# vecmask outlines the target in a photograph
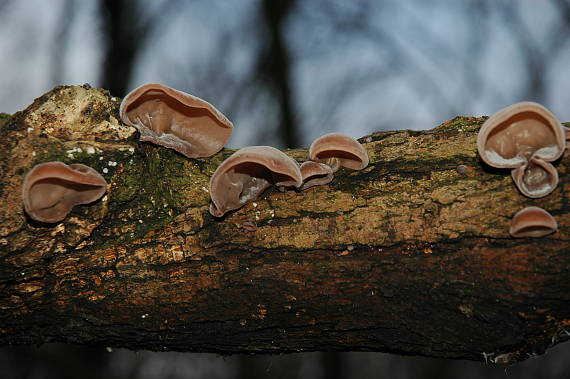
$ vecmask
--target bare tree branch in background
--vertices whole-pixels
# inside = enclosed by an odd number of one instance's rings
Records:
[[[0,13],[3,13],[10,4],[11,2],[11,0],[0,0]]]
[[[482,70],[480,64],[481,59],[487,51],[484,46],[489,42],[488,12],[487,5],[484,1],[475,1],[456,4],[461,8],[457,9],[458,14],[469,14],[469,24],[470,28],[468,44],[463,49],[458,49],[452,46],[449,40],[444,40],[434,32],[429,20],[425,19],[422,14],[423,8],[408,6],[405,12],[414,26],[414,32],[410,32],[404,28],[403,32],[408,32],[407,40],[413,41],[417,36],[421,36],[421,41],[417,41],[412,47],[420,52],[438,70],[445,72],[448,67],[458,66],[464,68],[464,83],[461,87],[461,93],[451,96],[452,100],[450,102],[452,107],[446,110],[449,114],[461,114],[461,109],[465,109],[465,104],[471,104],[477,100],[484,86],[485,90],[485,96],[500,99],[501,95],[492,81],[486,80],[486,75]],[[442,90],[446,85],[440,84]]]
[[[558,0],[553,2],[554,6],[559,10],[559,20],[549,28],[548,38],[538,40],[532,33],[531,26],[526,23],[521,14],[521,6],[520,2],[507,1],[499,2],[497,7],[504,23],[512,38],[522,59],[522,63],[527,77],[526,84],[521,93],[521,98],[542,102],[546,100],[549,85],[547,73],[551,63],[564,51],[562,47],[568,42],[570,35],[570,3],[566,0]]]
[[[557,8],[560,18],[560,22],[552,24],[549,34],[550,40],[547,47],[548,51],[561,52],[564,47],[568,42],[570,40],[569,36],[570,32],[570,0],[553,0],[553,5]]]
[[[144,7],[141,1],[135,0],[101,0],[103,27],[105,37],[106,51],[102,71],[102,86],[107,89],[115,96],[124,96],[127,91],[128,85],[132,75],[137,56],[144,47],[150,35],[166,20],[171,21],[172,12],[183,2],[178,0],[164,1],[149,15],[144,14]]]
[[[378,20],[372,20],[372,8],[367,12],[357,12],[351,17],[347,17],[337,2],[325,6],[323,2],[317,2],[315,12],[326,15],[329,21],[335,29],[351,35],[352,40],[362,39],[367,40],[376,45],[390,60],[388,64],[393,68],[394,76],[399,75],[413,88],[417,89],[418,97],[424,102],[429,102],[428,107],[434,109],[454,109],[454,102],[446,92],[441,83],[434,79],[431,71],[411,55],[410,50],[414,48],[412,44],[405,45],[401,39],[395,37],[395,32],[379,24]],[[382,7],[380,11],[387,14],[395,10],[386,4],[376,5]],[[363,7],[368,3],[364,0]],[[382,80],[376,82],[379,86]],[[424,95],[429,92],[429,96]],[[347,99],[350,94],[346,94]]]
[[[138,9],[136,0],[102,0],[101,4],[103,13],[102,19],[104,27],[106,50],[102,71],[102,86],[108,89],[113,95],[122,96],[126,94],[128,83],[131,77],[136,57],[142,46],[149,31],[147,25],[139,21],[140,9]]]
[[[208,36],[215,39],[208,57],[192,57],[193,65],[172,62],[171,66],[180,68],[171,72],[171,81],[179,83],[180,87],[193,91],[212,101],[233,119],[244,114],[251,125],[263,125],[263,129],[256,130],[251,144],[273,144],[292,147],[301,144],[298,122],[295,116],[297,112],[293,99],[291,84],[291,67],[293,63],[285,39],[285,27],[288,17],[293,14],[294,2],[288,1],[265,1],[260,3],[253,16],[240,25],[239,32],[220,24],[215,34]],[[238,74],[228,66],[237,52],[243,55],[243,40],[243,33],[254,36],[247,43],[247,49],[253,58],[251,66]],[[264,34],[259,32],[259,24],[263,25]],[[181,79],[177,72],[184,72]],[[197,13],[205,10],[197,8]],[[209,5],[208,14],[212,13]],[[209,20],[211,24],[217,21]]]
[[[293,148],[299,146],[299,133],[295,118],[295,113],[290,82],[290,73],[291,61],[284,34],[284,28],[288,17],[294,8],[295,0],[264,0],[261,4],[261,14],[268,32],[266,49],[259,58],[257,69],[260,80],[268,89],[277,100],[280,110],[279,132],[286,147]]]

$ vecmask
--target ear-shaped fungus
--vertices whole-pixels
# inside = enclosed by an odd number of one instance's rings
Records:
[[[556,221],[548,212],[541,208],[533,206],[529,206],[520,211],[513,216],[509,232],[514,238],[535,237],[540,237],[545,236],[554,232],[557,230],[558,226]]]
[[[566,145],[564,129],[560,122],[551,112],[541,105],[533,102],[521,102],[507,107],[499,111],[492,116],[482,125],[477,138],[477,145],[480,156],[488,165],[499,168],[513,168],[512,176],[518,188],[523,195],[532,198],[537,198],[545,196],[554,190],[558,182],[558,175],[556,169],[549,163],[559,158],[563,153]]]
[[[311,145],[309,151],[309,156],[310,160],[326,164],[335,172],[342,166],[354,170],[360,170],[366,167],[369,162],[368,154],[364,148],[359,142],[352,138],[343,134],[337,133],[330,133],[316,139]]]
[[[90,167],[82,164],[73,164],[67,165],[58,161],[37,164],[26,175],[23,183],[22,194],[24,207],[29,216],[35,220],[48,223],[58,222],[64,219],[74,206],[82,204],[88,204],[100,198],[107,191],[107,184],[105,180],[97,171]]]
[[[249,201],[255,199],[266,189],[272,185],[281,186],[292,186],[299,187],[302,183],[302,176],[298,163],[279,150],[269,146],[251,146],[240,149],[222,163],[216,170],[210,180],[210,193],[212,201],[209,212],[216,217],[220,217],[227,212],[239,208]]]
[[[120,117],[127,124],[135,127],[140,131],[140,141],[148,141],[177,151],[189,158],[207,157],[219,152],[231,135],[233,130],[233,124],[211,104],[199,98],[160,84],[147,84],[137,88],[128,94],[123,100],[120,107]]]
[[[303,185],[298,189],[304,190],[313,186],[328,184],[332,181],[334,176],[333,169],[329,166],[325,164],[312,161],[306,161],[301,164],[300,168],[303,180]]]

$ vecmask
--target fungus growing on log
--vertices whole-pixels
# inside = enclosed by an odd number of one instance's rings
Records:
[[[521,102],[504,108],[493,115],[482,126],[477,137],[477,145],[479,153],[484,162],[494,167],[512,169],[512,176],[515,183],[522,194],[530,198],[539,198],[547,195],[554,190],[558,182],[558,175],[556,169],[549,163],[561,157],[566,147],[565,133],[563,127],[557,118],[551,112],[541,105],[533,102]]]
[[[341,166],[355,170],[360,170],[364,168],[368,165],[369,160],[367,152],[359,142],[352,138],[343,134],[337,133],[330,133],[316,139],[311,145],[309,151],[309,156],[310,160],[328,165],[335,173]]]
[[[297,187],[302,186],[302,176],[298,163],[279,150],[269,146],[251,146],[240,149],[222,163],[216,170],[210,180],[210,193],[212,201],[210,208],[210,213],[219,218],[229,211],[239,208],[249,201],[256,199],[263,191],[272,185],[284,187],[292,186]]]
[[[313,186],[322,185],[330,183],[333,179],[333,169],[329,166],[325,164],[312,161],[307,161],[300,165],[300,168],[303,180],[303,183],[299,189],[304,190]]]
[[[147,84],[137,88],[128,94],[123,100],[120,107],[120,117],[126,124],[136,127],[140,133],[140,140],[154,143],[175,150],[189,158],[208,157],[220,151],[231,135],[233,130],[233,124],[219,111],[211,104],[199,98],[160,84]]]
[[[25,210],[32,219],[47,223],[55,223],[64,219],[74,206],[93,202],[100,198],[107,190],[107,184],[105,180],[97,171],[90,167],[82,164],[73,164],[67,165],[58,161],[54,161],[36,165],[25,176],[22,188],[22,197]]]
[[[535,238],[545,236],[556,231],[558,227],[556,220],[546,211],[544,209],[534,206],[529,206],[515,214],[512,219],[509,231],[510,235],[516,238],[533,237]]]

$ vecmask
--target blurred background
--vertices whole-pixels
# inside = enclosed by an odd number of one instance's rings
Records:
[[[525,99],[540,102],[553,111],[563,122],[570,119],[570,0],[377,0],[62,0],[0,0],[0,112],[12,113],[25,108],[34,99],[59,84],[89,84],[107,89],[120,98],[138,85],[156,81],[200,97],[212,103],[233,121],[236,128],[229,147],[263,144],[279,147],[307,147],[316,137],[335,130],[358,138],[377,130],[404,129],[430,129],[458,115],[490,115],[502,107]],[[286,378],[499,378],[570,378],[570,343],[549,350],[548,354],[510,368],[487,366],[483,363],[396,356],[378,353],[309,353],[280,356],[235,356],[226,358],[208,354],[157,353],[57,345],[38,347],[6,347],[0,349],[0,378]]]

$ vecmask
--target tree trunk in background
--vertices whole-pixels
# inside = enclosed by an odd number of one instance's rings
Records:
[[[58,342],[144,349],[226,353],[279,353],[305,351],[375,351],[511,363],[529,358],[570,337],[570,195],[570,158],[559,162],[560,186],[548,197],[530,201],[516,191],[508,173],[483,167],[476,153],[476,135],[484,118],[460,117],[431,130],[380,132],[362,139],[370,157],[370,165],[361,171],[340,170],[332,184],[300,192],[267,190],[260,199],[218,220],[208,214],[208,180],[214,169],[233,152],[226,149],[209,159],[187,159],[168,149],[136,142],[134,129],[118,123],[118,104],[106,91],[76,87],[59,87],[36,100],[26,111],[0,118],[0,344],[36,344]],[[100,201],[77,208],[58,225],[41,225],[25,217],[21,204],[21,178],[34,164],[52,160],[86,164],[102,172],[110,184],[108,194]],[[559,231],[546,239],[514,239],[507,234],[511,215],[531,203],[549,210],[558,219]],[[293,158],[305,160],[306,149],[286,151]]]
[[[278,129],[285,147],[290,148],[298,148],[300,139],[298,128],[296,124],[292,90],[290,80],[291,59],[288,50],[284,31],[288,17],[295,5],[296,1],[286,0],[264,0],[261,4],[261,13],[268,32],[266,49],[261,54],[257,72],[271,94],[276,100],[279,110],[279,118]]]
[[[102,76],[102,86],[107,89],[115,96],[125,96],[127,92],[130,79],[131,79],[136,56],[143,44],[147,32],[146,28],[141,27],[141,23],[137,16],[137,0],[101,0],[103,31],[105,51],[103,63]]]

